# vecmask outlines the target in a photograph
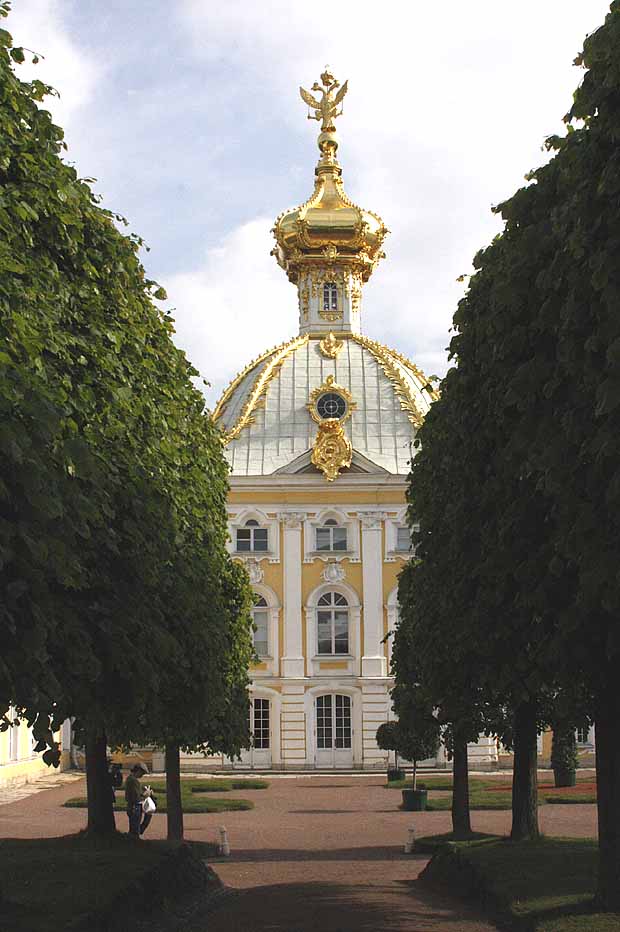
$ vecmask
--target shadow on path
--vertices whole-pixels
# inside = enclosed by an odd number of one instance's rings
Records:
[[[314,882],[316,883],[263,886],[223,898],[216,909],[207,916],[196,915],[185,928],[185,932],[292,932],[388,932],[489,932],[495,927],[478,919],[461,904],[423,889],[417,882],[380,883],[361,886]]]
[[[413,855],[404,853],[403,845],[396,846],[380,846],[317,850],[318,849],[234,849],[230,857],[225,858],[227,864],[243,861],[261,863],[267,861],[370,861],[403,860],[414,864],[418,861],[428,861],[428,854]]]

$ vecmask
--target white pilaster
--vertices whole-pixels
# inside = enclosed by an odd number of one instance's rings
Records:
[[[284,584],[283,588],[284,630],[283,656],[281,668],[283,678],[299,678],[305,676],[302,642],[302,556],[301,543],[302,523],[305,518],[305,514],[285,512],[279,516],[283,526],[284,543],[283,548],[283,572]]]
[[[359,516],[362,528],[363,609],[364,615],[364,639],[362,661],[362,677],[386,677],[387,667],[383,643],[382,540],[382,525],[385,515],[379,512],[361,512]]]

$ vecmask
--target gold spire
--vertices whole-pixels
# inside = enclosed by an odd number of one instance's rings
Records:
[[[277,244],[272,252],[292,282],[297,283],[301,273],[329,265],[353,273],[363,281],[367,281],[379,260],[384,256],[381,247],[388,230],[379,216],[354,204],[344,191],[341,168],[336,159],[338,144],[334,120],[342,114],[342,102],[348,89],[348,81],[341,86],[327,66],[321,77],[322,86],[315,82],[311,90],[321,94],[320,99],[300,87],[301,98],[314,111],[307,117],[321,121],[321,132],[317,140],[321,156],[315,170],[315,186],[311,197],[301,206],[278,216],[273,230]]]

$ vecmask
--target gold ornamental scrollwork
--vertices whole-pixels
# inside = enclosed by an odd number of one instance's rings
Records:
[[[352,445],[345,435],[341,421],[335,418],[330,418],[321,421],[317,436],[315,440],[311,456],[311,461],[315,467],[322,471],[327,481],[334,481],[338,476],[341,469],[350,467],[352,459]]]
[[[344,346],[344,341],[337,339],[332,331],[330,331],[327,337],[323,338],[319,343],[320,352],[327,358],[336,359]]]
[[[311,454],[311,462],[318,469],[322,471],[327,481],[334,481],[342,469],[350,467],[352,458],[352,446],[345,434],[343,425],[351,416],[356,404],[348,390],[336,382],[334,376],[329,374],[323,383],[312,391],[307,407],[312,418],[319,426]],[[322,418],[317,407],[319,399],[326,393],[337,393],[346,403],[346,409],[341,418]]]

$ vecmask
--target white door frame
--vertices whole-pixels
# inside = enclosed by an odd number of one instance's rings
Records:
[[[316,768],[316,698],[320,695],[330,694],[334,695],[339,694],[348,696],[351,700],[352,746],[352,762],[354,767],[362,766],[362,698],[360,689],[349,685],[342,684],[336,680],[308,689],[304,696],[304,702],[307,733],[306,732],[307,762]]]

